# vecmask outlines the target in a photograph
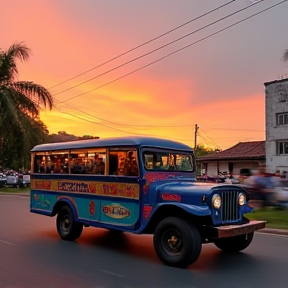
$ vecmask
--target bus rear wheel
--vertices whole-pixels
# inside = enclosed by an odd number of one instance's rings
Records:
[[[81,234],[83,229],[83,225],[82,224],[75,221],[73,215],[72,209],[67,205],[63,205],[60,209],[58,213],[56,222],[57,230],[59,235],[63,240],[72,241],[73,241],[79,238]]]

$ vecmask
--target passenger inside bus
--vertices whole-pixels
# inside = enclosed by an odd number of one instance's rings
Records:
[[[110,175],[131,176],[137,176],[139,175],[139,171],[138,166],[135,155],[136,155],[136,151],[127,151],[129,152],[124,151],[120,151],[114,152],[110,152],[109,159],[109,173]]]
[[[105,162],[104,162],[102,157],[101,159],[97,153],[95,156],[95,163],[94,161],[91,173],[93,174],[104,175],[105,173]]]
[[[124,171],[125,175],[130,176],[138,176],[139,172],[139,171],[138,167],[137,162],[134,156],[134,152],[133,151],[129,151],[127,154],[127,156],[124,163]]]

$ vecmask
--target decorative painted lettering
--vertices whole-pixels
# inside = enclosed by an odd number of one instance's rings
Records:
[[[94,215],[95,213],[95,202],[93,201],[91,201],[89,207],[89,211],[90,215]]]
[[[114,204],[110,205],[106,205],[102,206],[102,210],[104,214],[112,218],[119,219],[125,218],[130,216],[130,211],[126,208],[117,204]]]
[[[88,183],[80,182],[75,182],[59,181],[58,186],[59,191],[70,192],[71,192],[90,193],[89,188],[89,187]]]
[[[145,220],[147,220],[149,217],[152,211],[152,206],[145,205],[143,209],[143,215]]]
[[[162,195],[162,199],[166,201],[175,201],[180,202],[181,200],[181,196],[176,194],[164,193]]]

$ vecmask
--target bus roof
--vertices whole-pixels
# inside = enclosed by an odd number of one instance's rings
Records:
[[[185,150],[191,153],[192,148],[187,145],[174,141],[165,139],[149,137],[131,136],[125,137],[112,138],[100,139],[95,139],[72,141],[66,142],[50,143],[38,145],[33,148],[30,152],[50,151],[63,150],[75,149],[88,148],[108,147],[139,146],[163,148],[177,150]]]

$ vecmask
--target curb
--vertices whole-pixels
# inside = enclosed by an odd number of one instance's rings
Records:
[[[265,229],[258,230],[256,231],[260,233],[271,234],[281,235],[288,236],[288,229],[281,229],[267,228],[263,228]]]
[[[23,196],[30,196],[30,192],[23,193],[19,192],[20,193],[14,192],[0,192],[0,195],[8,195]]]

